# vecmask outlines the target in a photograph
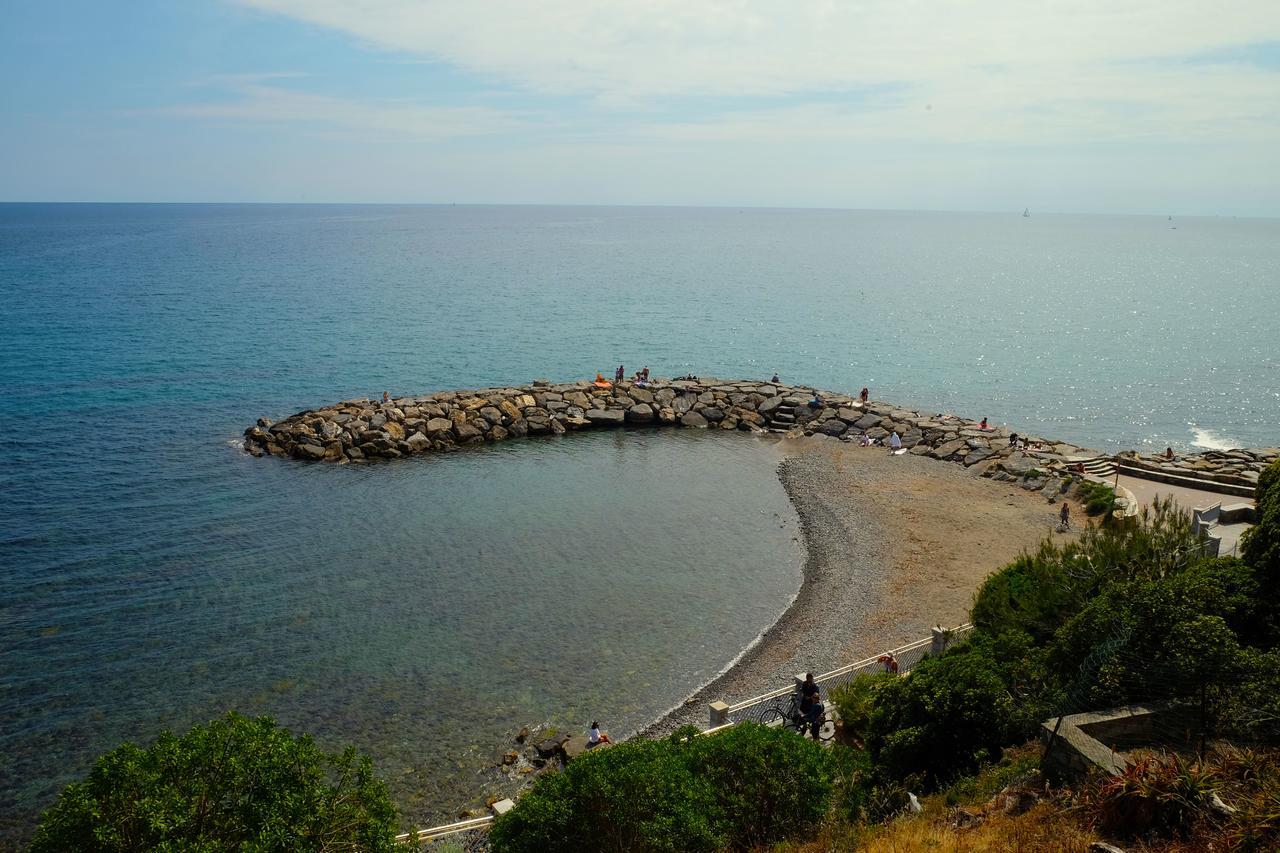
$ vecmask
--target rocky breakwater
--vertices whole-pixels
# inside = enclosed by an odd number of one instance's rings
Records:
[[[559,383],[538,381],[526,386],[440,392],[424,396],[394,398],[385,402],[357,398],[319,409],[302,411],[276,423],[264,418],[245,431],[245,449],[252,454],[342,463],[454,450],[458,448],[531,435],[559,435],[572,431],[621,426],[676,426],[760,432],[771,426],[775,412],[791,411],[812,397],[813,389],[765,382],[706,380],[656,380],[642,385],[626,382],[605,388],[590,382]],[[842,406],[855,406],[851,397],[829,395]],[[811,418],[787,420],[787,428]]]

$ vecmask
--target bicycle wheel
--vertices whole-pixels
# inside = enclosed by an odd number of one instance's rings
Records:
[[[836,732],[836,724],[829,713],[824,715],[817,732],[817,739],[825,742],[833,739]]]
[[[788,721],[786,717],[779,708],[774,707],[764,711],[759,720],[761,725],[788,727]]]

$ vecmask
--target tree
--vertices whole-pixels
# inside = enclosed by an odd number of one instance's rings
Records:
[[[1262,582],[1268,595],[1272,596],[1280,590],[1280,461],[1276,461],[1263,471],[1256,490],[1256,524],[1246,532],[1242,540],[1242,556],[1245,562],[1252,566]],[[1280,629],[1280,625],[1273,623],[1273,629]]]
[[[35,853],[72,850],[111,853],[148,850],[217,851],[388,851],[394,849],[395,812],[384,784],[373,775],[371,761],[350,748],[339,754],[326,754],[306,735],[295,737],[268,717],[248,718],[233,712],[221,719],[195,727],[179,738],[166,731],[147,749],[127,742],[100,757],[86,779],[70,784],[43,815],[30,849]]]

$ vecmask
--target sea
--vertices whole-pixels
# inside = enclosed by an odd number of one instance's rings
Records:
[[[429,458],[342,467],[246,456],[239,436],[253,422],[348,398],[584,378],[647,366],[653,374],[769,378],[856,393],[922,409],[954,412],[1106,451],[1274,446],[1280,442],[1280,219],[718,208],[272,205],[0,204],[0,390],[7,422],[0,486],[0,845],[28,837],[37,815],[104,750],[237,711],[268,715],[334,750],[350,742],[371,755],[409,825],[452,817],[524,725],[582,729],[594,718],[618,734],[641,729],[725,668],[776,619],[799,589],[802,554],[796,517],[776,477],[777,446],[748,436],[643,429],[526,440]]]

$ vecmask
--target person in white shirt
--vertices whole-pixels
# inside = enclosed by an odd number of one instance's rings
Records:
[[[588,735],[588,743],[589,747],[594,747],[602,743],[607,744],[612,744],[612,741],[608,735],[600,730],[598,721],[592,721]]]
[[[891,454],[901,449],[902,445],[901,439],[898,433],[895,430],[890,437],[890,446]]]

